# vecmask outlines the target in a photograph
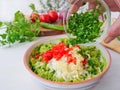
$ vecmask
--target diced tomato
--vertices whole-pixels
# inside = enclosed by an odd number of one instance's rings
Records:
[[[72,59],[70,59],[66,61],[68,62],[66,63],[70,64],[72,61]]]
[[[68,54],[66,55],[67,59],[67,63],[70,64],[72,61],[72,55],[70,54]]]
[[[72,62],[76,65],[76,58],[73,58]]]
[[[37,54],[34,56],[36,60],[37,59],[40,57],[40,54]]]
[[[72,63],[76,64],[76,58],[74,56],[73,58],[71,54],[67,54],[66,56],[67,58],[67,62],[68,64]]]
[[[86,59],[85,58],[82,62],[84,65],[88,63],[88,60]]]
[[[58,50],[53,50],[52,52],[54,52],[52,54],[54,55],[52,56],[58,60],[61,59],[64,54],[62,51]]]
[[[52,51],[53,57],[57,59],[57,60],[61,59],[61,58],[65,53],[66,51],[64,50],[68,47],[63,43],[60,43],[58,44],[54,46],[53,45]]]
[[[76,58],[71,56],[73,55],[68,53],[70,52],[68,51],[70,51],[74,48],[70,47],[72,48],[68,48],[64,43],[60,43],[52,47],[52,49],[44,53],[43,52],[42,58],[42,62],[44,62],[48,63],[50,59],[51,60],[53,58],[57,59],[55,60],[59,60],[65,55],[67,58],[67,62],[68,64],[72,63],[76,64]]]
[[[42,62],[44,62],[48,63],[48,61],[52,59],[53,56],[51,51],[46,51],[48,52],[43,53],[42,58]]]
[[[56,60],[60,60],[62,58],[63,54],[60,53],[55,56]]]

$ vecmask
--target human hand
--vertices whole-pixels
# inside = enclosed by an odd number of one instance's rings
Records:
[[[108,43],[117,37],[120,36],[120,15],[115,22],[111,25],[109,29],[106,37],[104,41],[106,43]]]

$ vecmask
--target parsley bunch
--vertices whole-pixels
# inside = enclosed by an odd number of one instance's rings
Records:
[[[10,45],[16,42],[22,43],[23,42],[28,41],[32,41],[37,37],[40,32],[40,22],[38,21],[34,22],[36,23],[31,23],[31,21],[24,16],[24,14],[19,11],[18,10],[15,14],[14,19],[12,22],[7,22],[3,24],[6,26],[6,30],[5,33],[1,34],[0,35],[0,43],[1,45],[5,45],[9,44]]]

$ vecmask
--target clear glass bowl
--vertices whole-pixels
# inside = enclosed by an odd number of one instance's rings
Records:
[[[95,5],[94,9],[90,9],[89,6],[89,2],[81,2],[81,4],[85,4],[80,6],[80,7],[74,5],[78,5],[79,2],[80,4],[80,0],[79,0],[77,1],[72,5],[65,8],[63,9],[66,11],[64,15],[64,19],[63,22],[64,28],[66,33],[69,38],[75,38],[80,39],[76,42],[78,42],[78,44],[92,45],[93,44],[101,42],[104,38],[110,26],[111,22],[111,18],[110,11],[107,5],[104,1],[105,0],[95,0],[95,4],[93,5]],[[100,13],[98,17],[99,22],[103,22],[103,23],[99,30],[100,30],[100,33],[97,35],[99,36],[97,36],[90,41],[88,37],[86,37],[84,38],[85,34],[84,33],[84,31],[80,31],[83,33],[83,36],[82,33],[80,37],[78,37],[75,33],[73,36],[73,34],[76,29],[72,31],[72,29],[70,33],[69,29],[70,31],[69,27],[70,29],[69,23],[70,19],[74,14],[75,13],[81,14],[82,13],[91,12],[96,9],[99,9]],[[82,42],[79,41],[81,39],[85,40],[83,39],[88,39],[88,41]],[[80,30],[82,28],[81,25],[78,29]],[[87,34],[86,32],[86,35],[90,35],[91,34]],[[78,17],[76,21],[80,20],[78,19]],[[88,32],[90,32],[86,30],[88,29],[84,30]],[[75,23],[70,24],[72,25]],[[89,25],[84,26],[86,27]],[[92,22],[91,19],[90,21]],[[92,32],[94,31],[89,31]],[[87,18],[89,18],[88,16]],[[82,24],[82,21],[81,22]]]

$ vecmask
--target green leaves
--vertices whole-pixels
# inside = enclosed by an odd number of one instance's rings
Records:
[[[26,21],[25,17],[23,13],[19,11],[18,10],[15,14],[14,18],[14,22],[20,22],[18,23],[22,22],[21,23]]]
[[[96,38],[100,36],[101,32],[100,27],[102,26],[103,22],[100,22],[98,19],[98,15],[99,17],[100,13],[98,9],[96,9],[92,11],[87,11],[84,13],[75,13],[69,18],[68,23],[68,27],[67,31],[68,33],[74,35],[72,36],[76,36],[76,38],[70,40],[74,42],[75,42],[74,39],[75,41],[76,39],[76,43],[77,42],[80,43],[94,42]]]
[[[0,44],[4,45],[8,44],[10,45],[16,42],[23,43],[21,42],[29,41],[33,41],[38,35],[40,31],[40,22],[38,21],[34,22],[36,23],[31,23],[31,21],[27,19],[26,18],[23,13],[22,13],[19,11],[18,11],[15,13],[14,20],[13,22],[7,22],[5,23],[6,27],[6,29],[5,33],[1,34],[0,33],[1,41],[0,39]]]
[[[1,21],[0,23],[0,27],[1,27],[3,23]]]
[[[88,72],[94,75],[95,75],[101,72],[102,70],[103,72],[103,70],[106,66],[106,59],[100,50],[101,49],[99,49],[95,46],[81,46],[81,50],[77,53],[79,53],[88,60],[88,67],[86,68]]]
[[[33,3],[28,6],[34,11],[32,12],[38,12],[36,9],[34,4]]]

